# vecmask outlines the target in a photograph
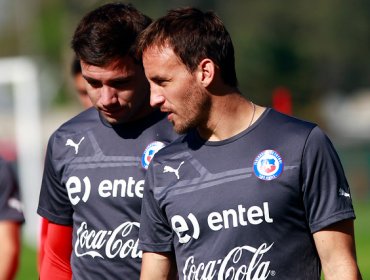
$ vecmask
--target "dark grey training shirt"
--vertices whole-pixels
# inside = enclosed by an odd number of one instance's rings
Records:
[[[178,136],[173,131],[172,125],[168,122],[164,114],[157,112],[142,120],[127,124],[111,126],[102,119],[95,108],[91,108],[72,119],[60,127],[51,137],[48,144],[38,210],[39,214],[54,223],[66,225],[73,225],[73,250],[71,260],[73,279],[139,279],[141,260],[141,252],[138,248],[138,235],[140,214],[146,168],[155,152]]]
[[[174,250],[180,279],[232,279],[236,280],[281,279],[320,279],[320,263],[313,239],[312,234],[337,221],[355,218],[348,184],[338,157],[330,141],[316,125],[293,118],[268,108],[255,124],[243,132],[227,140],[214,142],[204,142],[194,131],[172,143],[157,153],[148,171],[144,191],[140,233],[140,248],[145,251],[160,252],[168,252]]]
[[[24,221],[23,209],[22,204],[20,198],[20,191],[17,178],[9,162],[5,161],[4,159],[0,158],[0,221],[13,221],[23,223]]]

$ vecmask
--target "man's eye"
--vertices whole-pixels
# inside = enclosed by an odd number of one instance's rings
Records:
[[[154,81],[157,85],[161,86],[165,86],[168,82],[168,80],[162,79],[158,79]]]
[[[120,82],[115,82],[111,84],[112,87],[118,89],[122,89],[126,87],[127,87],[127,86],[129,82],[130,81],[118,81]]]
[[[101,87],[101,83],[90,81],[88,82],[90,86],[94,88],[98,88]]]

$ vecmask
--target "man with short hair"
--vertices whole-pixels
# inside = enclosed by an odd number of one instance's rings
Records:
[[[243,97],[237,86],[234,61],[234,51],[231,39],[221,20],[212,12],[205,12],[192,8],[170,10],[167,15],[152,23],[142,34],[139,41],[145,72],[151,86],[151,104],[166,112],[176,131],[185,135],[157,153],[147,173],[142,209],[140,235],[140,247],[143,251],[141,280],[152,280],[171,279],[176,264],[180,279],[307,279],[320,279],[321,265],[326,279],[361,279],[356,261],[353,224],[354,214],[349,187],[337,154],[330,141],[317,125],[297,119],[257,105]]]
[[[65,123],[54,132],[48,142],[38,213],[49,221],[45,243],[45,253],[41,266],[41,279],[129,279],[139,279],[142,252],[138,248],[138,231],[145,172],[154,154],[177,136],[163,113],[150,107],[149,100],[150,96],[149,85],[144,73],[141,60],[136,57],[136,38],[149,24],[151,20],[132,6],[121,3],[111,3],[102,6],[88,13],[79,23],[73,37],[72,47],[80,61],[87,90],[93,106]]]

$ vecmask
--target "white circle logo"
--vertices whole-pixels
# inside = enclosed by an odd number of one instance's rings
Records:
[[[255,159],[253,164],[254,168],[254,172],[257,177],[263,180],[268,180],[266,181],[272,180],[276,178],[282,173],[283,169],[283,163],[282,159],[278,153],[276,151],[272,150],[265,150],[258,154],[258,155]]]
[[[157,152],[164,147],[165,147],[165,144],[161,142],[157,141],[154,141],[148,145],[144,151],[142,156],[141,159],[141,163],[144,168],[147,169],[152,159]]]

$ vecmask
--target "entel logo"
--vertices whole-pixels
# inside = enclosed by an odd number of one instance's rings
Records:
[[[189,242],[191,238],[197,239],[199,238],[200,230],[199,224],[195,216],[191,213],[187,216],[187,217],[191,223],[193,228],[193,232],[192,236],[185,234],[182,236],[183,233],[189,230],[189,227],[186,221],[182,216],[178,215],[176,215],[171,218],[171,222],[173,230],[175,231],[179,239],[180,244],[181,243],[185,243]]]
[[[83,179],[84,185],[84,192],[82,198],[77,194],[83,193],[82,192],[82,184],[80,178],[76,177],[77,176],[73,176],[68,179],[68,180],[66,184],[67,192],[68,192],[68,196],[72,204],[73,205],[77,205],[80,201],[82,199],[85,203],[88,199],[90,195],[91,189],[91,183],[88,177],[84,177]]]
[[[144,180],[135,181],[132,176],[127,179],[128,180],[120,179],[110,180],[106,179],[101,181],[98,186],[97,190],[100,197],[104,198],[111,197],[136,197],[143,198],[143,192]],[[71,176],[66,183],[66,187],[70,201],[71,201],[72,205],[77,205],[81,200],[86,203],[89,198],[92,189],[91,184],[89,177],[85,176],[82,180],[76,176]]]
[[[246,208],[242,205],[238,205],[236,209],[229,209],[218,212],[215,211],[208,214],[207,219],[208,228],[213,231],[225,230],[242,226],[254,225],[258,225],[264,222],[267,223],[273,223],[273,220],[270,214],[268,202],[263,202],[262,207],[256,205]],[[179,238],[179,243],[184,244],[189,242],[191,238],[198,239],[200,235],[200,228],[199,223],[194,214],[190,213],[188,214],[186,219],[180,215],[174,215],[171,219],[171,224],[172,228]],[[188,233],[192,227],[194,232],[190,235]],[[190,221],[191,226],[190,228],[187,221]]]

